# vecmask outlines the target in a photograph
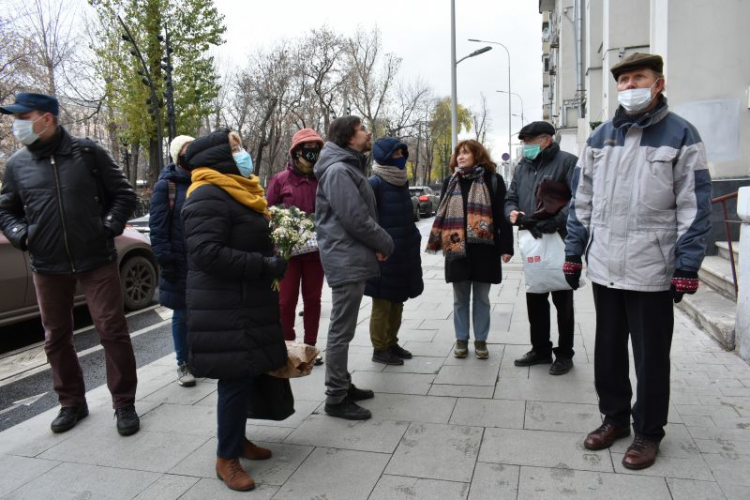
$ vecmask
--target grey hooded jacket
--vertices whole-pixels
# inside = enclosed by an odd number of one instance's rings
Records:
[[[329,141],[324,145],[314,171],[319,182],[316,197],[315,225],[321,259],[328,284],[332,287],[349,283],[362,282],[379,275],[379,266],[374,252],[380,252],[388,256],[394,251],[394,241],[378,223],[376,201],[374,194],[365,174],[364,162],[359,153],[353,150],[342,148]]]

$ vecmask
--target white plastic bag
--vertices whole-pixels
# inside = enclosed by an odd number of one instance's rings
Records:
[[[528,293],[541,293],[564,290],[572,290],[565,278],[563,267],[565,260],[565,245],[559,233],[542,234],[542,238],[535,239],[529,231],[518,231],[519,247],[523,261],[526,288]],[[579,286],[583,286],[585,281],[581,278]]]

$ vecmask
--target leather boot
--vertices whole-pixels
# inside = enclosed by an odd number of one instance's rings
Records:
[[[253,460],[266,460],[272,457],[272,453],[270,449],[257,446],[246,438],[244,437],[242,458]]]
[[[254,481],[246,472],[242,467],[238,458],[232,459],[225,459],[217,456],[216,467],[216,471],[217,477],[223,481],[229,489],[240,491],[246,491],[254,489],[255,485]]]

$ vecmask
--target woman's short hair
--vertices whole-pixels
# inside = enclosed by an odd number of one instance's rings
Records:
[[[362,122],[358,116],[349,115],[333,120],[329,126],[327,140],[334,143],[340,147],[345,148],[349,146],[350,141],[356,133],[359,126]]]
[[[496,165],[492,160],[490,154],[484,146],[479,142],[472,139],[459,141],[450,160],[450,171],[452,174],[457,166],[457,157],[461,149],[466,149],[472,153],[475,161],[475,165],[481,165],[488,171],[493,173],[496,169]]]

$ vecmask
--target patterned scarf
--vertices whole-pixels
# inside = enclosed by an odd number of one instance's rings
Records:
[[[390,184],[397,186],[402,186],[406,184],[408,180],[408,174],[406,169],[400,169],[394,166],[380,165],[376,163],[373,163],[372,170],[373,174],[377,175]]]
[[[260,185],[258,176],[253,176],[246,178],[239,175],[229,174],[223,174],[210,168],[202,167],[192,170],[192,183],[188,189],[187,198],[199,187],[205,185],[215,185],[227,192],[233,199],[246,206],[269,217],[271,217],[267,209],[267,202],[264,196],[264,190]]]
[[[427,252],[436,253],[441,250],[447,260],[451,260],[466,257],[466,243],[494,244],[494,236],[491,201],[490,194],[484,180],[485,169],[481,165],[465,170],[457,168],[450,180],[444,196],[438,209],[429,238],[427,246]],[[467,213],[465,217],[460,181],[461,178],[473,180],[467,199]]]

